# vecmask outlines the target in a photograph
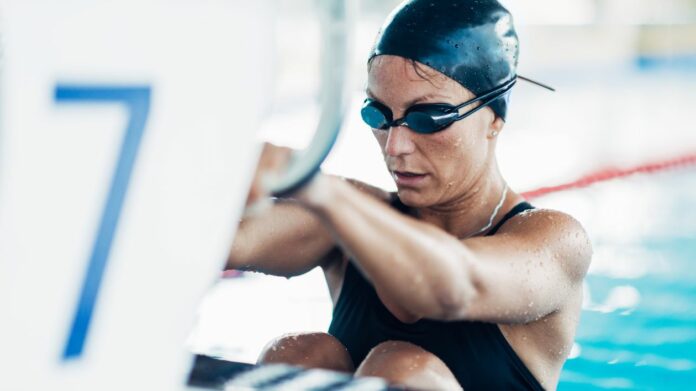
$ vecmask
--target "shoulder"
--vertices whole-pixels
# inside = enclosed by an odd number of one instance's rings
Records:
[[[502,226],[496,235],[511,238],[525,243],[525,247],[532,251],[546,253],[556,260],[561,261],[569,277],[574,281],[581,281],[587,272],[592,256],[592,246],[587,233],[579,221],[568,214],[560,211],[549,209],[529,209],[513,217]]]

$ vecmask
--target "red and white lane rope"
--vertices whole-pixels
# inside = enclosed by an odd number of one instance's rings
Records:
[[[628,168],[607,168],[599,170],[583,176],[573,181],[552,186],[547,186],[525,192],[521,194],[527,199],[531,199],[536,198],[553,193],[567,190],[584,188],[596,183],[602,182],[637,174],[651,174],[664,171],[691,166],[696,166],[696,152],[665,160],[651,162]]]

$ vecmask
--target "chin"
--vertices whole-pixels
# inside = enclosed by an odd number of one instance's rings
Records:
[[[409,207],[418,208],[425,207],[431,205],[428,199],[422,192],[410,188],[398,189],[397,187],[397,194],[402,203]]]

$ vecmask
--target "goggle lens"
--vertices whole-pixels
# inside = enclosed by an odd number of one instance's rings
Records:
[[[364,122],[372,128],[377,129],[385,130],[390,126],[388,126],[391,121],[391,115],[387,115],[384,110],[389,110],[377,102],[369,99],[365,101],[365,103],[361,111],[361,115]]]
[[[457,112],[451,112],[451,107],[443,105],[434,105],[430,107],[423,105],[417,108],[413,108],[407,115],[405,121],[408,127],[418,133],[422,133],[427,134],[436,132],[445,128],[457,120]]]

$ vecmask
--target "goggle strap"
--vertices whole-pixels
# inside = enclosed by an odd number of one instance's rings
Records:
[[[520,75],[517,75],[517,78],[523,80],[541,87],[551,91],[553,92],[557,91],[554,88],[539,82]]]
[[[492,96],[495,96],[494,99],[498,97],[508,91],[516,82],[517,76],[515,77],[501,86],[494,89],[480,96],[465,102],[459,105],[454,107],[453,110],[458,110],[466,106],[486,99]]]
[[[482,100],[486,99],[482,104],[475,108],[465,113],[458,116],[456,120],[460,120],[469,116],[473,114],[479,110],[485,107],[496,99],[508,92],[512,88],[516,82],[516,79],[512,79],[511,81],[498,88],[475,99],[460,105],[457,109],[476,102]]]
[[[494,97],[494,98],[487,101],[477,107],[473,109],[472,110],[460,115],[457,117],[457,121],[465,118],[488,106],[489,102],[490,103],[498,97]]]

